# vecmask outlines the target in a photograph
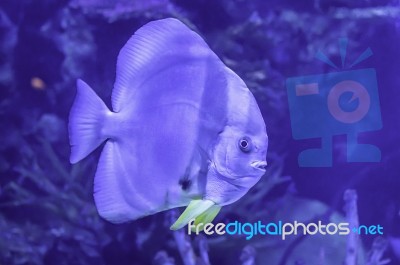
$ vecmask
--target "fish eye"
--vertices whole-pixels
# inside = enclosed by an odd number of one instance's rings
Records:
[[[246,153],[251,151],[252,147],[252,143],[250,138],[245,136],[245,137],[240,138],[238,142],[238,145],[241,150],[241,151]]]

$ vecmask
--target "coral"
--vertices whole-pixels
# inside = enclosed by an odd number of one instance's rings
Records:
[[[112,22],[118,19],[124,18],[128,18],[135,14],[142,12],[148,12],[155,11],[166,8],[171,8],[171,3],[167,0],[153,0],[141,1],[121,0],[117,1],[107,0],[72,0],[70,4],[72,8],[79,8],[83,10],[83,12],[94,15],[95,14],[101,15],[109,21]]]
[[[346,218],[350,228],[359,227],[358,213],[357,206],[357,195],[356,191],[352,190],[346,190],[344,195]],[[359,249],[359,235],[356,233],[349,233],[347,241],[346,254],[346,258],[344,264],[347,265],[357,265],[357,257]]]
[[[253,247],[249,245],[243,248],[240,258],[241,263],[242,261],[242,265],[253,265],[257,264],[255,262],[256,251]]]
[[[392,261],[390,259],[386,258],[383,257],[386,250],[387,250],[388,244],[388,243],[386,239],[382,237],[376,237],[373,242],[372,248],[368,254],[368,259],[366,265],[381,265],[388,264]]]

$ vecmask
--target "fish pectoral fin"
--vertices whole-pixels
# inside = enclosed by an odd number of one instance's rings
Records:
[[[198,224],[202,223],[203,225],[199,227],[198,231],[202,231],[204,229],[204,225],[212,222],[217,215],[221,209],[221,206],[217,205],[214,205],[212,206],[204,212],[195,218],[194,225],[196,226],[192,227],[192,232],[196,232],[196,228]]]
[[[189,223],[192,219],[196,219],[196,218],[204,213],[213,206],[216,204],[213,201],[209,200],[192,200],[184,211],[170,228],[172,230],[177,230],[183,227]]]

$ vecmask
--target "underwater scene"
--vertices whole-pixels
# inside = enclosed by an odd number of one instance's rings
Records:
[[[400,0],[394,0],[213,0],[0,0],[0,265],[62,264],[165,265],[368,265],[400,264]]]

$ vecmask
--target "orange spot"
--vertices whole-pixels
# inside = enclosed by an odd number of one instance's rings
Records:
[[[38,77],[33,77],[31,80],[31,85],[34,89],[39,90],[44,90],[46,87],[46,85],[44,81]]]

